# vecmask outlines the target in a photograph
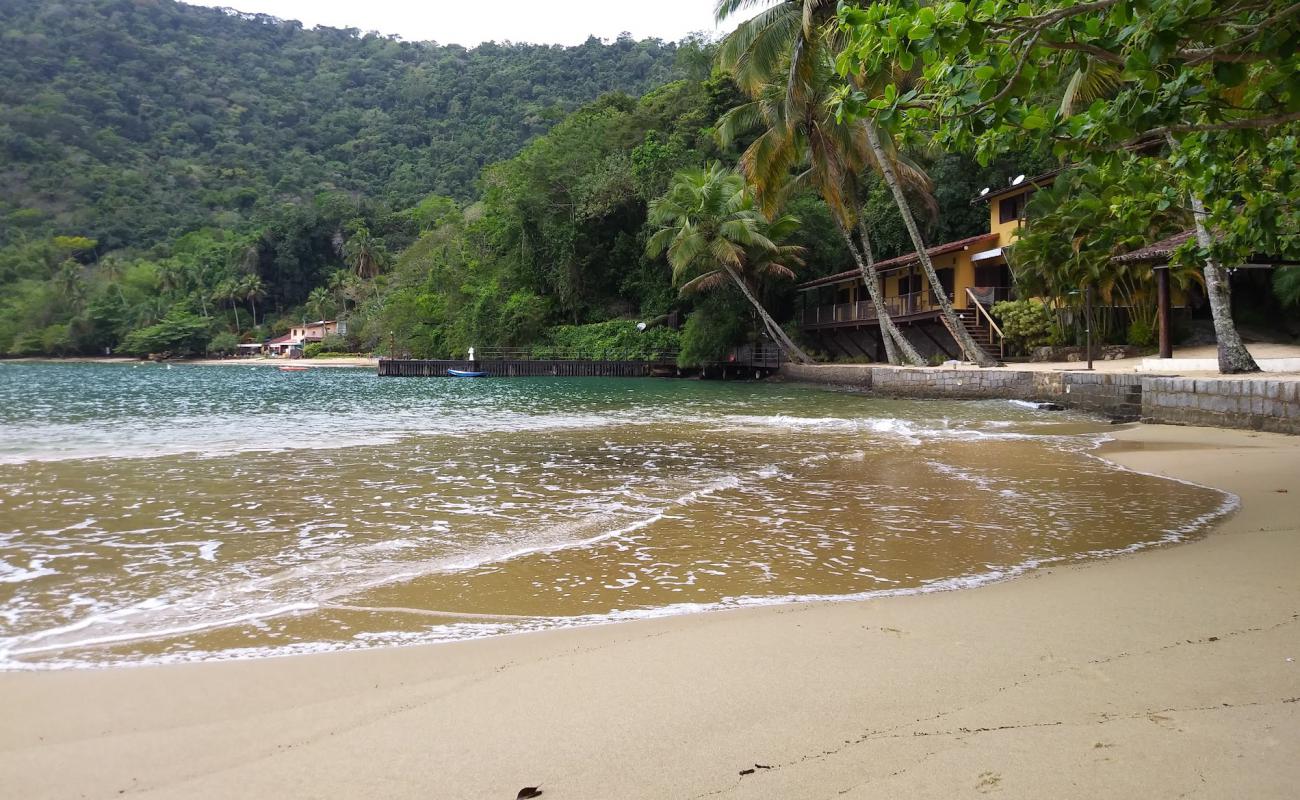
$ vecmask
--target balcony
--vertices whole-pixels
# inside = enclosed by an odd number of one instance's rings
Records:
[[[859,324],[874,324],[877,319],[875,305],[869,300],[855,302],[807,307],[796,311],[796,323],[804,328],[817,328]],[[884,304],[890,317],[895,319],[936,313],[940,308],[933,292],[925,291],[884,298]]]
[[[810,306],[796,310],[796,322],[802,328],[808,329],[875,324],[877,317],[874,303],[868,300],[858,302]],[[883,299],[887,312],[895,321],[932,317],[940,311],[934,292],[923,291]],[[1013,287],[976,287],[968,290],[969,296],[987,308],[1000,301],[1014,298]],[[954,294],[948,294],[949,301],[954,303]]]

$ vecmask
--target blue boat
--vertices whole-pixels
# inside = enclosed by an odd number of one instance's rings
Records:
[[[453,369],[448,368],[447,372],[450,377],[471,378],[486,377],[486,372],[476,371],[469,371]]]

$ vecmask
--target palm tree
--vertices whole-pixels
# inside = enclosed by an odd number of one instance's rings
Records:
[[[213,291],[212,295],[214,300],[220,302],[228,302],[235,315],[236,333],[241,329],[238,311],[238,303],[243,297],[243,289],[241,283],[233,279],[227,279],[219,284]]]
[[[325,320],[332,309],[333,300],[328,289],[322,286],[317,286],[310,292],[305,305],[306,309],[311,316],[318,320]]]
[[[765,4],[772,6],[740,25],[724,45],[721,54],[724,65],[730,64],[741,87],[753,96],[776,76],[784,74],[786,115],[795,119],[800,109],[808,109],[818,87],[819,65],[829,59],[837,45],[837,34],[831,24],[837,5],[831,0],[718,0],[714,13],[720,21],[739,10]],[[890,190],[916,251],[917,258],[938,302],[944,323],[968,359],[984,367],[997,364],[973,339],[958,318],[941,286],[900,180],[892,139],[887,147],[874,120],[866,120],[861,127],[875,167]],[[863,270],[865,279],[869,280],[870,270]],[[866,76],[855,76],[855,81],[862,82]]]
[[[816,189],[830,210],[839,231],[860,272],[876,312],[888,361],[892,364],[906,362],[917,366],[926,363],[890,318],[882,293],[868,226],[858,200],[860,175],[868,165],[875,165],[864,136],[863,123],[842,123],[829,110],[828,102],[833,74],[829,61],[822,57],[814,66],[809,84],[801,93],[803,105],[792,107],[785,84],[769,83],[757,87],[755,99],[726,113],[717,126],[723,143],[731,141],[741,129],[759,126],[765,130],[742,154],[740,166],[768,214],[794,191],[807,185]],[[929,196],[929,178],[911,164],[903,174],[913,178],[913,185]],[[850,232],[857,226],[861,250]]]
[[[244,299],[250,303],[253,318],[252,323],[253,327],[257,326],[256,304],[258,300],[263,299],[267,293],[265,283],[259,275],[250,275],[239,284],[243,300]]]
[[[98,262],[98,268],[102,277],[113,286],[123,307],[128,304],[121,286],[121,281],[124,277],[126,272],[125,263],[118,257],[110,255],[105,257]]]
[[[389,257],[381,241],[374,237],[364,224],[358,224],[352,234],[345,243],[343,249],[345,258],[358,277],[369,279],[376,277],[388,265]]]
[[[55,284],[61,297],[75,310],[80,311],[86,298],[86,290],[82,265],[70,257],[62,262],[55,276]]]
[[[869,122],[865,126],[868,140],[880,166],[880,173],[890,190],[914,246],[918,260],[940,309],[943,321],[968,359],[982,367],[996,366],[997,362],[976,342],[957,316],[948,297],[942,288],[922,236],[900,182],[888,157],[876,126]]]
[[[706,169],[688,170],[677,174],[666,195],[650,203],[649,221],[660,228],[648,241],[646,251],[653,259],[665,253],[673,271],[674,282],[682,285],[684,291],[696,290],[730,280],[754,308],[770,335],[788,353],[804,363],[813,362],[773,320],[756,296],[748,282],[762,275],[794,275],[782,260],[793,261],[797,251],[779,247],[767,234],[788,232],[789,222],[785,219],[769,224],[755,208],[742,176],[715,163]]]

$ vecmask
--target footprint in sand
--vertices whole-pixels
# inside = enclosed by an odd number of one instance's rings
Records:
[[[982,793],[988,793],[997,790],[1002,779],[1000,774],[992,772],[985,772],[980,774],[975,788]]]

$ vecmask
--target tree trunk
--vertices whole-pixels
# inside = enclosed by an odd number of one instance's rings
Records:
[[[859,234],[863,250],[859,251],[847,230],[837,223],[838,228],[858,267],[873,304],[881,332],[881,340],[884,346],[889,363],[894,365],[905,364],[921,367],[925,362],[909,341],[900,332],[890,316],[880,292],[879,276],[875,269],[875,260],[865,223],[859,217]]]
[[[1203,270],[1209,304],[1216,334],[1219,368],[1221,374],[1260,372],[1260,368],[1241,340],[1232,317],[1230,283],[1216,259],[1207,256]],[[1197,241],[1201,248],[1208,252],[1212,244],[1206,223],[1207,216],[1202,198],[1194,191],[1189,193],[1194,215]],[[1177,150],[1177,142],[1171,133],[1165,133],[1165,139],[1172,152]]]
[[[903,335],[890,316],[882,298],[876,299],[880,289],[879,276],[875,268],[874,252],[869,239],[869,230],[860,210],[858,221],[858,232],[865,264],[869,269],[870,280],[869,291],[877,305],[877,311],[882,323],[882,331],[886,330],[893,339],[900,354],[901,361],[913,366],[924,366],[926,363],[909,340]],[[864,271],[864,279],[868,276]]]
[[[888,362],[892,365],[901,364],[892,330],[892,322],[889,318],[879,291],[878,275],[874,268],[874,259],[870,259],[870,250],[866,258],[860,253],[847,230],[836,220],[837,227],[861,273],[863,282],[867,289],[880,324],[881,338]]]
[[[1207,256],[1203,270],[1208,298],[1216,335],[1219,372],[1225,374],[1260,372],[1260,368],[1241,340],[1232,316],[1230,283],[1220,264],[1212,257]],[[1189,193],[1194,214],[1197,241],[1201,248],[1208,251],[1212,243],[1205,221],[1207,216],[1202,199],[1194,192]],[[1177,146],[1170,135],[1168,140],[1172,148]]]
[[[864,128],[884,180],[890,189],[916,251],[917,256],[931,289],[935,296],[946,324],[967,359],[983,367],[997,366],[997,362],[975,342],[956,315],[951,303],[943,292],[912,212],[882,145],[874,125],[868,123]]]
[[[231,305],[233,311],[235,316],[236,326],[236,332],[238,332],[240,328],[239,317],[237,305],[237,301],[232,300]]]
[[[256,304],[254,298],[250,297],[249,299],[253,317],[252,321],[252,325],[254,328],[257,326],[256,319]]]
[[[756,310],[768,331],[776,339],[778,344],[790,354],[794,356],[803,364],[811,364],[815,362],[796,345],[774,321],[738,274],[729,266],[723,265],[724,269],[746,298]]]

